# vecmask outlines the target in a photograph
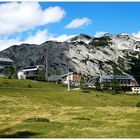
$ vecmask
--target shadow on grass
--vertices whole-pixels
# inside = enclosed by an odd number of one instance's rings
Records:
[[[30,118],[25,120],[23,121],[25,122],[50,122],[48,118]]]
[[[90,121],[91,119],[90,118],[80,117],[75,117],[77,118],[73,118],[71,119],[78,120],[86,120]]]
[[[38,135],[39,133],[27,131],[18,131],[20,132],[16,132],[11,134],[0,134],[0,138],[28,138],[32,136]]]
[[[39,134],[41,134],[37,132],[25,131],[27,130],[22,131],[22,130],[14,132],[15,133],[10,132],[14,126],[10,128],[10,127],[4,129],[0,131],[0,138],[27,138],[38,135]],[[27,122],[31,123],[30,122],[32,123],[37,122],[50,122],[49,119],[45,118],[29,118],[23,121],[24,122],[29,123]]]
[[[83,93],[90,93],[90,91],[88,90],[82,90]]]

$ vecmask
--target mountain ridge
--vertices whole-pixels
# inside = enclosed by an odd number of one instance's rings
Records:
[[[55,73],[55,71],[59,71],[60,75],[66,73],[69,69],[72,71],[76,71],[83,74],[90,76],[97,76],[101,74],[110,74],[113,72],[113,68],[117,69],[118,73],[128,73],[133,75],[135,73],[131,73],[131,70],[135,64],[135,61],[139,64],[140,54],[139,56],[140,48],[140,39],[134,37],[130,35],[125,34],[121,34],[113,35],[108,33],[100,37],[95,37],[84,34],[81,34],[70,39],[64,42],[51,41],[47,41],[39,45],[32,44],[28,44],[14,45],[7,49],[0,52],[0,57],[7,57],[13,60],[18,67],[23,67],[29,65],[45,64],[47,58],[48,64],[48,70],[50,74]],[[134,64],[132,64],[132,60],[133,62]]]

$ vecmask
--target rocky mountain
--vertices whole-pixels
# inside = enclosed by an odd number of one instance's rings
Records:
[[[5,50],[0,52],[0,57],[6,57],[12,59],[18,67],[22,67],[32,65],[45,64],[47,59],[48,65],[48,70],[50,74],[54,73],[58,73],[65,74],[69,69],[72,71],[76,71],[86,75],[93,76],[97,76],[101,74],[110,74],[115,70],[116,73],[127,73],[131,74],[135,77],[140,81],[140,54],[140,39],[136,38],[131,35],[123,34],[114,35],[110,34],[106,34],[99,38],[89,36],[89,35],[82,34],[64,42],[60,42],[50,41],[45,42],[40,45],[30,44],[22,44],[18,46],[16,45],[12,46]]]

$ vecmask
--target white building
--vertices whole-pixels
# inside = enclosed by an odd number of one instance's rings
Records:
[[[80,74],[79,74],[76,72],[70,72],[61,76],[62,80],[62,83],[67,84],[68,84],[68,80],[69,80],[70,84],[72,85],[79,86],[80,84],[81,77]],[[68,78],[69,78],[70,79],[68,79]]]
[[[133,87],[131,88],[133,93],[135,93],[140,94],[140,87]]]
[[[114,75],[116,76],[112,75],[102,75],[100,78],[100,84],[101,82],[102,86],[106,86],[104,85],[108,86],[112,86],[113,82],[113,80],[116,80],[117,81],[119,86],[124,87],[133,87],[138,86],[138,84],[135,78],[131,75]]]
[[[36,66],[29,66],[24,68],[20,71],[17,73],[18,79],[26,79],[37,80],[39,76],[39,71],[42,71],[44,69],[43,66],[38,65]]]
[[[19,71],[17,74],[18,79],[26,79],[26,75],[23,71]]]

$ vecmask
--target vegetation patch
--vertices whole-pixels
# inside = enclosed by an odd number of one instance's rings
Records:
[[[98,46],[104,46],[102,47],[107,46],[108,46],[113,43],[109,40],[112,40],[108,37],[102,37],[100,38],[96,38],[92,40],[89,44],[93,46],[94,46],[98,47],[96,46],[100,47]]]
[[[140,107],[140,102],[139,100],[136,104],[136,107]]]
[[[103,53],[107,55],[111,55],[105,50],[102,50]]]
[[[27,86],[28,88],[32,88],[31,84],[28,84]]]

